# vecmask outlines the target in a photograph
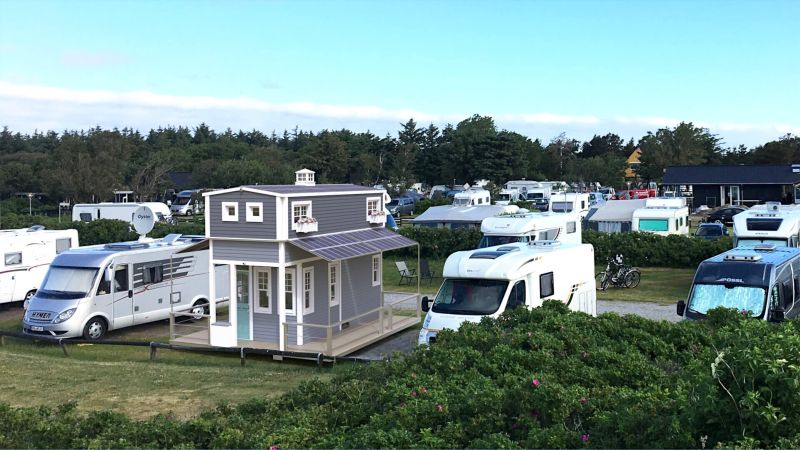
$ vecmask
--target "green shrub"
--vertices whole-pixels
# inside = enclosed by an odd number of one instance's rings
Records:
[[[596,232],[592,230],[583,230],[582,235],[583,242],[593,245],[597,264],[605,264],[605,258],[619,253],[623,254],[627,263],[633,265],[652,267],[694,268],[702,261],[732,248],[732,239],[728,237],[714,240],[697,239],[692,237],[675,235],[661,236],[649,233],[642,233],[638,232],[613,234]]]
[[[419,243],[420,247],[421,256],[425,258],[431,258],[442,259],[457,251],[467,250],[477,248],[481,238],[480,230],[475,228],[452,229],[417,227],[401,227],[399,233]],[[416,255],[416,248],[409,248],[396,252],[401,255]]]

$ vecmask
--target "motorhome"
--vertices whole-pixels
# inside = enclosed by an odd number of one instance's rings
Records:
[[[645,200],[645,207],[634,210],[631,230],[636,231],[652,233],[665,236],[673,234],[682,235],[689,235],[689,210],[685,203],[685,199],[681,198],[649,198]]]
[[[202,190],[198,189],[193,190],[185,190],[178,193],[169,208],[172,215],[180,215],[187,216],[203,214],[204,208],[204,200],[202,196]]]
[[[490,195],[489,191],[481,188],[470,188],[455,194],[452,206],[469,206],[490,205],[491,203]]]
[[[63,252],[54,259],[40,288],[30,300],[23,319],[23,333],[53,337],[82,337],[92,340],[100,339],[109,331],[168,318],[171,311],[190,311],[198,318],[207,313],[209,302],[209,249],[177,253],[203,240],[203,236],[184,236],[173,234],[160,239],[141,239],[137,241],[80,247]],[[226,268],[218,268],[216,272],[218,292],[223,292],[227,285],[228,273]]]
[[[170,209],[166,204],[158,202],[145,202],[143,203],[110,203],[88,204],[74,204],[72,211],[72,220],[88,222],[100,219],[109,219],[120,220],[133,223],[134,218],[134,213],[140,206],[144,206],[150,209],[154,217],[160,222],[171,223],[173,220]]]
[[[688,319],[699,319],[705,317],[708,311],[717,307],[733,308],[755,319],[778,321],[788,318],[795,318],[800,312],[800,249],[789,247],[777,247],[771,244],[764,244],[747,248],[735,248],[710,258],[700,264],[694,276],[693,283],[686,301],[682,300],[677,303],[677,314]]]
[[[779,246],[800,247],[800,207],[793,205],[783,205],[771,202],[764,205],[757,205],[747,210],[733,216],[734,242],[734,247],[751,247],[762,244],[773,244]]]
[[[534,208],[542,212],[549,210],[550,198],[552,194],[551,187],[549,186],[542,186],[533,188],[528,191],[525,196],[525,200],[526,200],[532,203]]]
[[[508,205],[513,202],[518,202],[521,198],[519,191],[516,189],[508,189],[502,188],[499,193],[498,198],[495,202],[495,205],[501,205],[503,206]]]
[[[550,201],[549,211],[559,213],[569,213],[574,212],[579,214],[583,218],[587,216],[589,209],[589,194],[583,193],[560,193],[556,194],[551,194]]]
[[[0,254],[4,255],[0,263],[0,303],[29,300],[35,294],[43,279],[52,260],[59,254],[79,245],[78,233],[75,229],[63,230],[47,230],[40,226],[36,226],[26,229],[0,230]]]
[[[444,280],[433,301],[426,297],[422,298],[422,308],[427,314],[418,337],[418,344],[432,344],[441,329],[457,329],[465,322],[478,322],[485,317],[495,318],[504,312],[519,307],[539,307],[544,300],[561,300],[572,310],[596,315],[596,297],[594,275],[594,252],[591,244],[571,244],[554,241],[537,241],[528,244],[518,243],[469,251],[455,252],[447,258],[443,271]]]
[[[554,240],[573,243],[581,243],[581,218],[577,213],[566,214],[531,212],[522,209],[519,213],[503,214],[484,219],[481,224],[481,231],[483,235],[477,248],[493,247],[518,242],[526,243],[538,240]]]

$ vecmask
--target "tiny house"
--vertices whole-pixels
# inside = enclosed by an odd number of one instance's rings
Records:
[[[683,198],[649,198],[645,200],[645,207],[635,210],[633,214],[632,231],[638,231],[652,233],[660,235],[668,235],[672,234],[683,235],[689,235],[689,211]]]

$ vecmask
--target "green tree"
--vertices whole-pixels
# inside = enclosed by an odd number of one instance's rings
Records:
[[[650,132],[640,140],[639,147],[642,151],[641,164],[638,174],[642,179],[658,181],[662,178],[664,169],[670,165],[695,165],[714,164],[721,160],[720,138],[710,133],[708,129],[695,126],[691,123],[681,122],[675,129],[664,128],[660,129],[654,134]]]

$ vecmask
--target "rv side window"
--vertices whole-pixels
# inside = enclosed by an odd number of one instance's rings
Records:
[[[553,272],[550,272],[540,275],[540,298],[543,299],[552,296],[554,293],[554,285]]]
[[[143,267],[143,283],[146,284],[159,283],[163,281],[163,266],[154,266],[150,267]]]
[[[114,282],[115,292],[121,292],[129,290],[128,274],[128,269],[127,265],[116,265],[114,272]]]
[[[576,222],[572,221],[574,222],[568,222],[567,225],[567,232],[568,234],[575,233],[576,231]]]
[[[8,253],[4,255],[5,266],[18,265],[22,263],[22,253],[18,252],[14,253]]]
[[[81,222],[82,221],[88,222],[92,221],[92,217],[91,213],[81,213],[79,214]]]
[[[56,240],[56,254],[59,254],[71,248],[71,238],[62,238]]]
[[[510,310],[516,308],[520,306],[525,305],[526,293],[525,280],[516,282],[509,295],[509,298],[507,303],[506,310]]]

